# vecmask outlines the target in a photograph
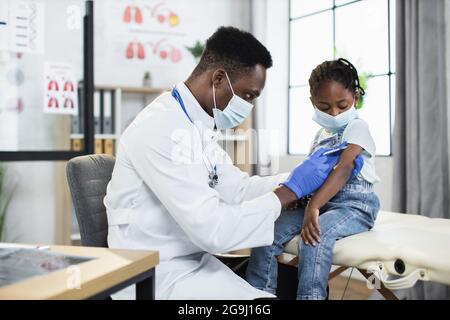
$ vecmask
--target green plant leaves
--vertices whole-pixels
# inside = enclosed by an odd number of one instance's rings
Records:
[[[360,85],[364,90],[366,93],[367,94],[368,85],[368,81],[374,76],[370,73],[364,72],[360,74],[359,75],[359,81]],[[355,107],[356,109],[360,109],[362,108],[364,104],[365,96],[359,96],[359,99]]]
[[[205,45],[201,42],[197,40],[194,45],[195,46],[190,47],[186,46],[186,49],[195,57],[193,58],[198,58],[202,55]]]

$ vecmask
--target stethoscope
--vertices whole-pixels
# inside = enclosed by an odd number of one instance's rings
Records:
[[[202,155],[204,163],[207,168],[208,172],[208,179],[209,179],[208,183],[211,188],[214,188],[218,183],[218,178],[216,165],[213,165],[203,152],[203,155]],[[172,95],[179,104],[181,108],[191,123],[194,124],[194,123],[190,117],[186,109],[183,101],[179,92],[176,88],[174,86],[171,92]]]

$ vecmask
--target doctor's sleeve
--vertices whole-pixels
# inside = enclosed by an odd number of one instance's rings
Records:
[[[253,199],[232,205],[226,204],[221,198],[218,192],[208,186],[208,171],[202,162],[174,161],[173,151],[181,147],[168,136],[164,135],[147,140],[140,138],[128,139],[126,147],[122,145],[136,171],[188,236],[192,242],[203,250],[212,253],[218,253],[245,248],[264,246],[272,244],[274,236],[274,223],[280,213],[281,207],[280,201],[273,192],[269,192]],[[181,154],[192,154],[193,150],[188,147],[182,147]]]
[[[217,165],[218,175],[220,177],[219,184],[215,187],[223,197],[230,203],[240,203],[243,201],[250,200],[274,190],[281,183],[287,179],[289,173],[284,173],[276,175],[262,177],[262,176],[255,175],[250,177],[248,173],[242,171],[231,163],[229,164],[221,165]]]

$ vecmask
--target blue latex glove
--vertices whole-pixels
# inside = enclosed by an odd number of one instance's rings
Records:
[[[323,155],[323,153],[331,149],[325,149],[321,148],[312,153],[307,159],[295,167],[287,179],[287,180],[281,184],[286,187],[296,194],[298,199],[310,194],[317,190],[326,180],[331,169],[335,166],[336,162],[333,163],[333,159]]]
[[[313,153],[304,161],[297,166],[291,173],[286,181],[281,184],[286,187],[296,194],[298,199],[310,194],[319,189],[326,180],[330,172],[336,165],[342,151],[342,149],[330,155],[324,155],[322,154],[333,149],[326,149],[320,148]],[[352,177],[355,177],[361,169],[363,165],[363,159],[360,154],[355,160],[355,166],[352,172]],[[343,143],[338,147],[344,147],[347,143]]]
[[[347,142],[344,142],[335,148],[336,149],[340,150],[336,152],[326,156],[327,158],[326,163],[333,168],[337,163],[342,152],[347,145],[348,144]],[[358,155],[354,161],[354,167],[350,179],[356,177],[361,170],[364,164],[363,156],[359,155]],[[326,152],[331,149],[328,149],[323,152]]]

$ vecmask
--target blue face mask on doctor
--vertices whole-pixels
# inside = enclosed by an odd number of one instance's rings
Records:
[[[217,108],[216,102],[215,89],[213,84],[213,98],[214,104],[213,113],[215,124],[218,129],[228,129],[233,128],[237,126],[243,122],[250,114],[253,108],[253,105],[235,94],[229,78],[227,73],[225,73],[226,76],[233,95],[232,97],[223,111]]]
[[[358,114],[354,103],[349,109],[335,116],[330,115],[324,112],[319,110],[318,108],[314,106],[315,110],[314,114],[312,119],[322,127],[332,132],[336,132],[340,129],[347,125],[350,121],[357,118]]]

